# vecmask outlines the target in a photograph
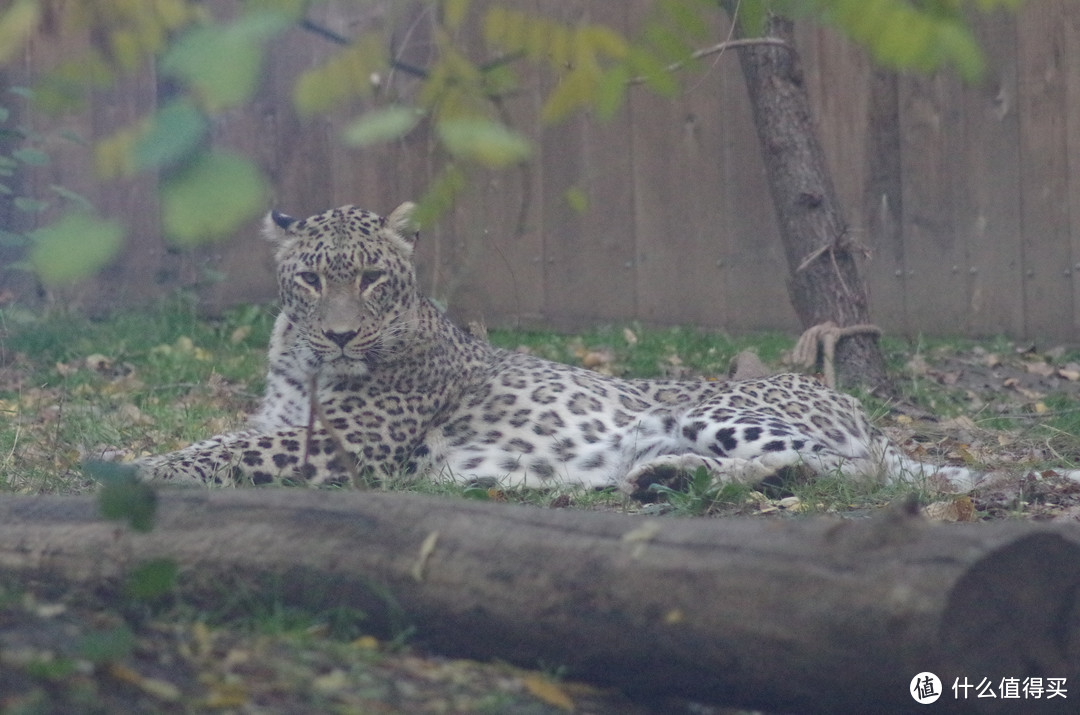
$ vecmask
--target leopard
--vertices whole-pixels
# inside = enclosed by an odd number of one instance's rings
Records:
[[[790,471],[889,482],[933,483],[939,489],[968,492],[978,482],[979,474],[960,466],[937,466],[909,457],[872,424],[857,398],[827,387],[812,376],[790,373],[749,380],[627,379],[548,360],[528,352],[498,348],[457,325],[420,289],[414,253],[419,238],[413,203],[406,202],[384,216],[350,204],[301,219],[273,210],[265,217],[263,234],[274,247],[280,307],[269,344],[265,397],[244,427],[165,454],[136,460],[137,474],[145,480],[216,487],[275,485],[326,487],[358,487],[390,479],[422,479],[540,489],[566,485],[597,489],[614,488],[640,500],[703,469],[714,482],[756,484]]]

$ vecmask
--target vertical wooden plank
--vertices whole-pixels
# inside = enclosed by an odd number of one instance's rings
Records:
[[[87,111],[52,117],[30,110],[25,121],[40,137],[41,147],[50,157],[50,163],[29,172],[24,187],[32,197],[50,202],[51,208],[33,219],[40,225],[53,221],[73,206],[60,199],[52,187],[59,186],[85,196],[104,217],[119,220],[127,229],[127,241],[118,256],[98,274],[75,285],[55,289],[52,294],[59,303],[94,314],[106,313],[118,308],[144,304],[146,300],[190,281],[191,276],[185,269],[191,263],[165,250],[161,241],[153,175],[102,182],[97,174],[92,143],[152,113],[156,100],[156,78],[151,67],[118,79],[116,86],[107,90],[89,92]],[[63,59],[77,59],[94,46],[87,32],[80,28],[64,30],[56,15],[48,14],[39,31],[31,40],[25,55],[29,58],[29,76],[34,80]],[[64,135],[79,138],[73,142]]]
[[[1072,280],[1063,273],[1073,263],[1070,242],[1068,164],[1066,87],[1067,59],[1070,55],[1062,20],[1070,3],[1065,0],[1049,0],[1026,5],[1018,16],[1018,104],[1020,115],[1020,159],[1025,317],[1025,336],[1061,338],[1074,321]]]
[[[1024,329],[1019,154],[1020,126],[1016,98],[1016,23],[1011,13],[999,12],[975,22],[975,31],[987,54],[987,75],[982,85],[963,88],[965,127],[954,182],[959,194],[956,206],[956,228],[966,236],[968,264],[960,266],[960,276],[967,285],[968,317],[966,324],[955,328],[971,335],[1022,334]],[[932,332],[951,333],[949,325],[934,324]]]
[[[255,162],[270,182],[266,210],[274,208],[291,215],[302,217],[331,207],[330,141],[324,121],[302,122],[293,108],[291,87],[297,76],[323,59],[334,48],[312,34],[294,27],[281,35],[268,50],[263,84],[254,100],[247,106],[228,112],[215,122],[213,141],[215,146],[241,155]],[[261,239],[261,214],[249,222],[228,239],[197,251],[205,267],[227,278],[204,285],[200,294],[208,310],[215,311],[240,302],[264,302],[276,296],[277,288],[271,247]]]
[[[900,81],[900,118],[903,225],[904,229],[908,325],[916,331],[932,330],[933,326],[955,326],[958,331],[967,322],[967,298],[961,273],[967,262],[964,237],[957,232],[954,214],[956,189],[954,179],[963,108],[956,98],[960,90],[959,83],[951,74],[942,72],[930,77],[902,77]]]
[[[498,170],[475,170],[471,172],[469,190],[461,197],[448,221],[454,234],[453,244],[442,251],[440,296],[445,296],[452,315],[461,320],[478,320],[490,326],[518,326],[538,323],[544,300],[543,238],[538,228],[540,212],[535,196],[540,180],[538,156],[527,164]],[[532,140],[536,151],[541,101],[537,88],[539,73],[526,62],[517,62],[513,67],[519,73],[522,90],[500,100],[501,108],[491,103],[489,111]],[[477,65],[484,65],[492,58],[479,31],[461,38],[461,45]],[[496,2],[472,3],[472,27],[479,30],[484,12]],[[533,14],[538,11],[534,0],[518,0],[502,4]]]
[[[561,124],[543,127],[540,132],[541,169],[544,183],[541,204],[545,257],[545,317],[558,328],[571,328],[603,321],[624,319],[635,313],[634,266],[635,261],[632,183],[626,178],[631,176],[629,119],[625,111],[603,126],[580,114]],[[623,26],[626,7],[597,0],[574,0],[545,13],[557,21],[572,24],[595,20]],[[567,191],[582,190],[588,198],[588,210],[578,213],[567,200]]]
[[[865,259],[859,263],[869,294],[871,319],[887,332],[904,334],[907,330],[903,282],[904,270],[901,225],[901,186],[898,92],[896,76],[876,66],[863,48],[829,28],[808,21],[799,24],[797,35],[818,132],[844,217],[849,228],[851,240],[865,249]]]
[[[867,117],[870,89],[869,80],[871,69],[870,59],[861,47],[827,27],[807,21],[797,24],[796,39],[802,58],[807,87],[818,134],[843,213],[856,238],[862,241],[861,231],[864,224],[862,198],[865,182],[868,128]]]
[[[638,318],[652,324],[687,324],[714,328],[727,327],[731,309],[726,298],[726,272],[723,266],[730,240],[718,198],[725,189],[721,175],[722,135],[726,109],[720,93],[720,64],[738,64],[734,52],[720,58],[711,58],[701,72],[683,72],[678,79],[684,88],[679,97],[665,98],[640,85],[629,89],[628,100],[633,152],[633,184],[637,258],[635,275],[638,297]],[[638,2],[632,22],[637,27],[647,20],[649,9]],[[712,37],[721,37],[718,16]]]
[[[870,260],[864,263],[871,296],[870,313],[876,324],[891,333],[908,334],[912,332],[908,321],[906,284],[907,276],[903,222],[903,186],[899,92],[899,76],[894,72],[880,68],[873,68],[868,79],[869,94],[867,107],[866,167],[862,200],[865,236],[865,244],[870,252]]]
[[[734,53],[719,63],[719,92],[724,109],[721,121],[721,179],[719,200],[724,233],[730,237],[725,255],[721,257],[726,289],[725,302],[728,328],[733,331],[786,330],[796,332],[799,327],[787,290],[788,271],[769,187],[742,70]],[[726,27],[720,36],[727,36]]]
[[[373,103],[364,101],[314,117],[300,117],[292,104],[293,88],[301,73],[319,66],[343,47],[315,33],[294,26],[280,36],[268,48],[264,83],[252,104],[228,114],[217,123],[215,143],[254,159],[270,182],[272,195],[267,205],[296,216],[305,216],[344,204],[355,204],[386,214],[399,203],[416,195],[409,193],[399,197],[398,184],[412,174],[401,166],[408,160],[426,156],[425,150],[402,150],[401,146],[380,147],[362,151],[343,146],[340,134],[344,126]],[[213,248],[207,263],[229,279],[206,287],[204,294],[209,305],[217,307],[239,302],[268,300],[277,294],[271,249],[260,237],[261,215],[230,240]],[[309,17],[315,24],[349,39],[381,25],[386,14],[384,4],[330,3],[314,7]]]
[[[1080,335],[1080,7],[1075,3],[1062,3],[1061,8],[1060,28],[1063,33],[1063,46],[1068,53],[1062,65],[1067,68],[1066,81],[1066,105],[1065,109],[1068,181],[1066,189],[1069,199],[1069,225],[1071,264],[1062,269],[1063,274],[1068,271],[1072,289],[1073,321],[1069,330],[1065,325],[1060,339],[1075,343]]]
[[[36,278],[27,271],[13,267],[26,258],[26,246],[19,244],[5,244],[0,244],[0,301],[4,305],[14,303],[24,307],[39,308],[43,300]],[[33,79],[34,67],[32,51],[28,49],[19,59],[10,61],[8,67],[0,71],[0,91],[4,95],[3,106],[11,112],[6,122],[0,123],[6,129],[31,125],[27,110],[28,101],[11,92],[11,88],[31,86]],[[12,193],[0,195],[0,230],[17,234],[23,234],[33,229],[36,217],[15,207],[15,197],[28,195],[33,183],[32,172],[25,167],[19,167],[11,177],[4,176],[0,181],[12,189]],[[21,145],[13,135],[0,136],[0,153],[7,156]]]

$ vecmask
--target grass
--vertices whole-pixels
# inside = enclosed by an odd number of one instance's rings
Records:
[[[28,631],[56,630],[58,642],[96,646],[95,653],[58,651],[27,667],[19,676],[14,711],[122,711],[132,701],[123,699],[117,673],[150,672],[141,657],[155,652],[170,663],[166,680],[182,691],[194,709],[239,709],[247,704],[288,698],[298,711],[324,711],[345,703],[361,712],[402,697],[399,682],[417,690],[411,702],[442,702],[448,711],[502,712],[522,703],[541,713],[521,685],[537,676],[459,661],[447,663],[421,659],[397,641],[378,643],[364,634],[365,614],[351,610],[320,612],[284,605],[272,583],[263,590],[226,588],[214,603],[186,603],[167,588],[163,595],[100,603],[95,594],[52,595],[35,582],[24,589],[0,584],[0,621],[24,624]],[[213,320],[200,319],[190,303],[174,299],[145,312],[92,321],[62,312],[42,318],[0,310],[0,416],[0,493],[80,493],[95,487],[78,463],[116,450],[129,456],[166,451],[237,426],[256,405],[264,383],[265,350],[274,316],[271,308],[241,307]],[[1080,389],[1042,393],[1027,383],[982,390],[948,376],[988,354],[1001,355],[1011,378],[1023,378],[1030,363],[1067,367],[1080,353],[1020,354],[1009,341],[885,340],[884,352],[904,402],[955,422],[937,427],[897,410],[900,405],[862,396],[875,421],[932,461],[962,460],[1023,470],[1080,463]],[[402,481],[383,488],[551,507],[675,516],[769,517],[784,513],[862,515],[910,494],[909,486],[870,487],[837,477],[794,480],[766,494],[744,485],[715,485],[703,474],[695,474],[684,491],[657,491],[655,503],[640,505],[615,490],[465,488],[447,481]],[[601,327],[572,337],[537,331],[490,331],[492,343],[626,377],[720,378],[737,352],[750,348],[775,368],[794,340],[775,334],[736,337],[684,328],[654,329],[630,325]],[[1008,518],[1055,515],[1066,505],[1034,484],[1007,498],[976,504],[981,517]],[[134,683],[151,693],[162,684],[149,677]],[[55,599],[65,610],[47,609]],[[625,711],[625,702],[607,711]]]
[[[138,455],[166,451],[239,425],[256,404],[263,387],[264,354],[273,321],[272,309],[249,306],[236,308],[213,320],[201,319],[189,302],[177,298],[144,312],[123,314],[107,320],[91,320],[61,312],[45,317],[0,311],[0,413],[9,417],[0,424],[0,490],[24,492],[79,492],[91,486],[78,469],[80,460],[117,451]],[[946,384],[932,372],[911,367],[966,355],[998,355],[1017,361],[1015,346],[1001,337],[987,341],[886,339],[882,348],[905,400],[944,419],[967,414],[980,429],[996,433],[996,441],[1048,457],[1047,464],[1072,464],[1080,454],[1080,401],[1075,393],[1047,394],[1024,400],[1005,390],[983,391],[973,412],[971,389]],[[767,364],[776,365],[794,342],[787,335],[765,334],[735,337],[687,328],[656,329],[636,325],[604,326],[573,336],[535,331],[490,331],[493,344],[626,377],[714,378],[725,375],[734,356],[742,350],[755,350]],[[569,489],[554,492],[465,490],[451,483],[411,483],[390,487],[477,498],[497,498],[542,505],[569,500],[579,508],[631,508],[617,494]],[[850,494],[851,485],[829,491],[821,480],[803,500],[805,504],[825,504],[825,510],[880,502],[881,494]],[[737,502],[755,498],[744,494],[719,498],[701,489],[696,507],[674,509],[679,513],[730,513]],[[895,405],[860,394],[870,414],[887,425]],[[1080,361],[1076,351],[1054,355],[1057,365]]]
[[[0,490],[35,493],[80,492],[92,486],[77,467],[83,459],[120,452],[133,456],[166,451],[240,425],[257,403],[263,387],[264,355],[273,321],[273,309],[251,306],[236,308],[213,320],[201,319],[189,301],[174,299],[149,310],[96,321],[61,312],[45,317],[0,311],[0,412],[9,418],[0,422]],[[1020,373],[1029,362],[1043,360],[1060,366],[1080,361],[1078,351],[1059,351],[1051,357],[1020,353],[1004,338],[985,341],[885,339],[882,349],[905,401],[942,418],[968,417],[978,429],[980,444],[974,459],[992,459],[1002,446],[1012,462],[1050,466],[1075,464],[1080,456],[1080,401],[1076,391],[1044,394],[1003,389],[987,389],[974,396],[970,387],[939,378],[948,363],[998,354]],[[716,378],[725,375],[735,354],[752,349],[774,367],[794,342],[789,336],[765,334],[736,337],[688,328],[657,329],[635,325],[604,326],[573,336],[535,331],[490,331],[493,344],[626,377]],[[576,508],[636,510],[617,493],[565,489],[546,492],[463,489],[455,484],[411,481],[388,487],[471,498],[503,499],[539,505],[572,503]],[[791,488],[807,510],[840,510],[878,504],[890,496],[882,492],[851,493],[852,485],[818,480]],[[697,497],[672,510],[677,513],[739,513],[758,497],[750,493],[713,493],[702,487]],[[896,405],[860,394],[870,414],[885,426],[906,426],[895,414]],[[944,439],[929,428],[916,434],[934,459],[946,457],[956,438]],[[667,493],[661,501],[680,501]]]

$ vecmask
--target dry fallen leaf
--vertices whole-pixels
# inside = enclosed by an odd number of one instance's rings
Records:
[[[1054,375],[1057,370],[1051,365],[1042,361],[1037,361],[1033,362],[1025,362],[1024,365],[1025,369],[1028,373],[1038,375],[1044,377],[1048,377]]]
[[[523,677],[523,682],[530,694],[545,703],[563,710],[574,711],[574,702],[560,686],[544,676],[536,674],[531,674]]]
[[[251,325],[243,325],[236,328],[230,335],[230,342],[235,345],[243,342],[251,334],[252,330]]]
[[[592,350],[584,353],[581,357],[581,362],[584,367],[592,369],[608,365],[614,360],[614,356],[610,351],[602,350]]]
[[[905,367],[907,371],[914,375],[925,375],[929,369],[928,363],[922,355],[915,355],[906,363]]]
[[[800,498],[796,496],[791,496],[779,500],[777,504],[780,508],[790,512],[800,512],[805,508]]]
[[[952,500],[935,502],[924,507],[922,511],[926,518],[937,521],[958,522],[968,522],[976,520],[974,504],[969,496],[962,496]]]
[[[1069,363],[1057,370],[1057,375],[1069,381],[1073,382],[1080,381],[1080,365],[1073,363]]]
[[[940,422],[938,427],[947,432],[951,432],[963,430],[971,431],[977,429],[975,422],[969,417],[965,415],[959,415],[959,416],[947,419]]]

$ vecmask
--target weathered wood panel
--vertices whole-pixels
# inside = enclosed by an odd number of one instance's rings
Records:
[[[1073,293],[1071,281],[1064,271],[1072,264],[1069,213],[1070,206],[1065,109],[1066,92],[1065,79],[1076,58],[1069,60],[1071,49],[1061,28],[1069,0],[1050,0],[1028,5],[1018,25],[1018,100],[1021,125],[1020,142],[1020,181],[1025,321],[1025,332],[1034,335],[1061,335],[1070,331],[1073,324]]]
[[[884,329],[905,334],[910,332],[906,302],[907,269],[905,259],[903,212],[903,185],[899,99],[899,77],[894,73],[875,67],[867,79],[868,95],[865,113],[867,130],[864,141],[865,154],[861,162],[865,168],[865,177],[860,198],[862,209],[863,224],[852,224],[856,231],[862,228],[862,238],[870,259],[863,263],[870,292],[870,313]]]
[[[933,77],[904,77],[900,83],[901,171],[904,178],[902,202],[905,240],[914,242],[920,248],[905,251],[908,325],[918,326],[940,322],[963,327],[966,317],[966,301],[961,266],[967,262],[965,237],[957,230],[954,216],[958,192],[955,173],[963,123],[962,109],[949,100],[958,92],[958,82],[950,75],[940,74]],[[914,176],[920,177],[919,181],[907,180]]]
[[[1065,83],[1066,164],[1069,183],[1067,187],[1070,224],[1069,228],[1071,265],[1067,264],[1061,268],[1062,274],[1072,286],[1073,321],[1071,325],[1060,326],[1058,330],[1075,340],[1080,334],[1080,63],[1076,56],[1076,48],[1080,47],[1080,5],[1066,2],[1060,4],[1061,15],[1058,20],[1064,46],[1070,50],[1064,66],[1066,70]]]
[[[965,280],[968,305],[967,318],[962,327],[965,333],[975,335],[1005,334],[1022,335],[1025,323],[1023,293],[1021,230],[1020,121],[1017,105],[1017,59],[1016,24],[1010,15],[998,13],[978,23],[976,29],[981,43],[992,50],[988,57],[988,68],[985,83],[960,93],[964,121],[963,140],[956,157],[955,181],[962,190],[956,209],[956,230],[963,235],[967,246],[967,265],[960,264],[957,276]]]
[[[633,162],[634,218],[637,260],[632,278],[637,284],[639,318],[649,323],[664,323],[672,313],[684,314],[690,323],[710,327],[730,327],[732,315],[739,309],[737,296],[729,296],[725,259],[730,251],[730,237],[721,203],[723,133],[725,122],[732,108],[723,106],[719,89],[722,71],[710,57],[707,70],[693,80],[682,94],[673,98],[661,97],[641,86],[631,87],[628,96]],[[646,8],[639,6],[635,23],[645,22]],[[718,26],[713,36],[722,36]]]
[[[512,124],[535,140],[536,153],[528,166],[500,172],[477,171],[450,213],[424,231],[417,258],[423,282],[460,317],[494,324],[546,325],[569,329],[596,322],[633,320],[745,331],[765,329],[798,330],[785,288],[788,275],[737,59],[729,52],[684,75],[685,88],[676,98],[657,97],[641,86],[630,89],[626,106],[606,124],[584,114],[556,126],[540,126],[536,112],[554,80],[546,70],[522,70],[522,91],[502,101]],[[946,71],[934,77],[899,76],[874,68],[866,54],[828,30],[805,24],[797,37],[823,143],[853,238],[867,248],[872,313],[876,322],[893,333],[999,333],[1071,341],[1080,327],[1080,91],[1080,6],[1064,0],[1027,4],[1018,16],[998,13],[975,24],[989,60],[985,83],[965,87]],[[446,164],[425,124],[394,145],[364,150],[343,148],[339,134],[352,118],[394,96],[408,98],[418,82],[399,71],[390,74],[374,97],[319,118],[299,118],[291,104],[292,82],[338,49],[332,42],[298,28],[284,34],[270,51],[264,84],[253,106],[221,118],[215,125],[215,143],[254,157],[273,184],[267,204],[298,216],[350,202],[387,212],[402,201],[420,197]],[[43,196],[59,183],[92,198],[105,215],[124,218],[131,229],[131,247],[100,277],[57,295],[94,311],[139,304],[182,286],[195,286],[211,311],[238,301],[270,300],[274,292],[270,255],[254,221],[235,239],[185,254],[176,253],[160,237],[153,175],[115,184],[97,180],[89,148],[53,140],[54,164],[31,173],[25,181]],[[382,26],[394,30],[395,50],[421,68],[434,58],[429,10],[425,4],[332,2],[312,5],[311,19],[348,38]],[[62,127],[92,141],[151,111],[161,100],[152,69],[98,96],[87,114],[61,120],[34,119],[34,128],[53,138]],[[553,8],[539,0],[511,0],[511,5],[568,22],[609,22],[633,34],[648,15],[648,1],[572,0]],[[45,26],[26,54],[26,75],[79,51],[88,38],[59,35],[55,23]],[[490,57],[480,38],[465,36],[461,43],[473,57]],[[587,209],[579,212],[567,199],[570,190],[587,197]],[[727,36],[727,23],[719,16],[712,32],[717,42]],[[27,289],[0,277],[0,287],[25,297]],[[10,71],[0,82],[21,84],[26,78]]]
[[[726,53],[711,69],[719,81],[715,88],[721,99],[719,126],[722,145],[720,157],[720,225],[727,237],[723,244],[727,251],[721,258],[726,291],[727,327],[735,332],[768,329],[797,330],[797,322],[787,294],[788,273],[773,206],[744,79],[735,53]],[[722,25],[718,40],[729,37],[727,27]],[[711,203],[713,198],[699,196],[696,200]],[[691,185],[695,177],[690,176],[684,182]]]

